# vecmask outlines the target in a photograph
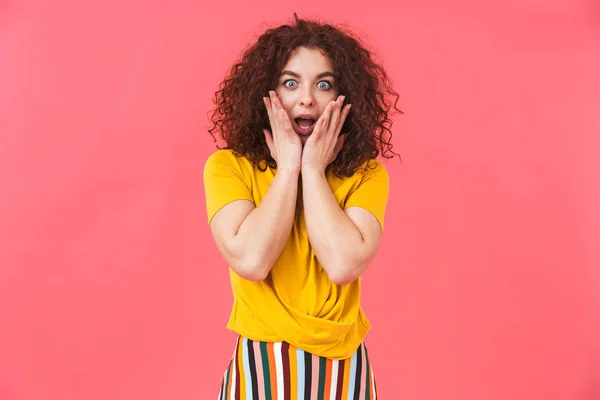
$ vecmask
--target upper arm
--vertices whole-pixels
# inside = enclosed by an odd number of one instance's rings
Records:
[[[384,218],[387,205],[389,190],[389,177],[386,168],[378,161],[373,161],[376,162],[375,168],[369,169],[364,172],[360,183],[353,192],[349,194],[344,206],[344,210],[346,214],[352,221],[355,225],[360,233],[363,240],[363,246],[356,250],[360,252],[357,256],[363,264],[368,264],[374,257],[379,247],[382,235],[384,224]]]
[[[390,181],[389,183],[389,176],[385,167],[378,161],[374,161],[376,164],[375,168],[365,171],[360,183],[348,196],[344,205],[345,210],[347,211],[354,207],[362,209],[363,213],[351,211],[353,215],[357,213],[364,214],[360,217],[354,217],[361,220],[359,223],[365,225],[367,220],[373,222],[373,218],[378,223],[381,233],[384,227],[384,219],[388,201]],[[365,214],[370,214],[371,218]]]
[[[235,200],[230,203],[222,207],[213,217],[210,222],[210,227],[213,234],[217,233],[221,236],[233,236],[238,233],[239,228],[248,215],[254,210],[255,206],[251,201],[245,200]]]
[[[238,200],[246,200],[253,203],[253,198],[249,183],[245,181],[243,172],[238,161],[234,155],[228,152],[221,150],[211,155],[205,163],[203,174],[206,203],[207,218],[210,224],[219,211],[231,203]]]
[[[245,200],[236,200],[221,208],[213,217],[210,222],[210,228],[217,247],[227,262],[231,265],[235,265],[239,260],[239,253],[236,248],[234,240],[235,236],[238,232],[240,227],[249,214],[255,209],[255,205],[251,201]]]
[[[245,182],[243,172],[238,161],[234,155],[225,151],[218,151],[210,156],[206,162],[204,169],[204,184],[206,200],[206,210],[210,228],[219,250],[228,263],[232,264],[236,263],[236,249],[233,240],[245,218],[251,213],[255,206],[249,185]]]
[[[373,259],[379,247],[382,235],[382,229],[379,221],[371,212],[363,208],[356,206],[349,207],[344,210],[349,219],[352,221],[359,231],[363,241],[363,245],[360,249],[360,257],[366,264]]]

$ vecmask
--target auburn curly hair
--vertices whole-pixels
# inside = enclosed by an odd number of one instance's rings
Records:
[[[347,135],[342,149],[330,167],[337,176],[352,176],[358,167],[380,155],[386,158],[392,158],[399,155],[393,151],[390,112],[392,107],[403,114],[396,106],[399,96],[392,88],[385,69],[374,61],[369,51],[351,34],[338,27],[300,18],[294,12],[295,24],[271,28],[261,35],[254,44],[245,50],[240,60],[234,64],[216,92],[213,101],[216,106],[210,113],[211,126],[209,131],[216,143],[218,132],[227,146],[218,148],[230,149],[239,155],[243,155],[264,170],[268,167],[276,168],[276,162],[271,156],[262,129],[271,127],[263,101],[269,90],[274,90],[281,72],[293,51],[299,47],[318,48],[328,56],[336,72],[338,91],[346,96],[346,102],[352,103],[352,108],[341,131]]]

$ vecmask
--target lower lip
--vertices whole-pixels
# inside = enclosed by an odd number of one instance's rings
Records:
[[[296,133],[300,135],[310,135],[313,131],[316,124],[317,123],[314,123],[309,127],[305,129],[301,127],[294,121],[293,122],[293,127]]]

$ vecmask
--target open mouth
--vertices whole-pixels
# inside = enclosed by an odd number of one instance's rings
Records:
[[[293,127],[297,134],[302,135],[307,135],[311,134],[314,128],[316,122],[314,119],[306,118],[295,118],[294,121]]]

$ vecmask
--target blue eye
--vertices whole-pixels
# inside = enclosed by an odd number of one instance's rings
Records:
[[[287,80],[283,82],[283,86],[290,88],[297,83],[293,80]],[[292,84],[294,85],[290,85],[290,83]]]
[[[317,85],[320,89],[324,89],[325,90],[331,88],[331,83],[327,81],[322,81],[317,84]]]

